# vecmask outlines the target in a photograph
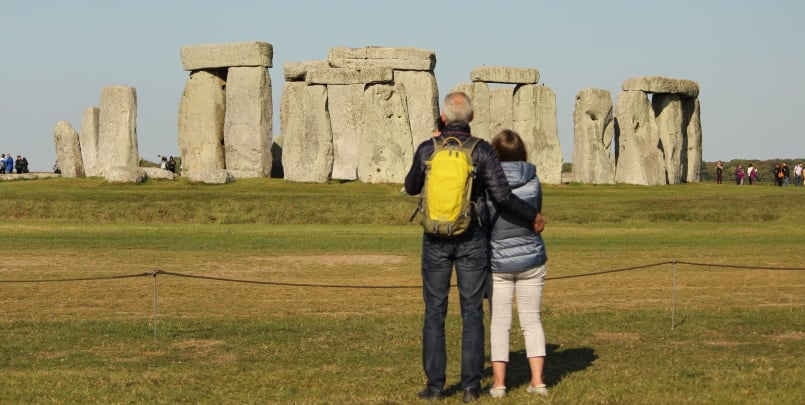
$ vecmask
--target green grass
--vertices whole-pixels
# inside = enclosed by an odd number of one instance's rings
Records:
[[[296,184],[270,179],[240,180],[222,187],[155,180],[137,186],[108,184],[97,178],[0,182],[9,209],[0,210],[0,251],[0,403],[411,403],[425,381],[420,364],[422,309],[419,272],[420,228],[407,222],[417,199],[400,194],[400,185],[366,185],[355,183]],[[543,315],[549,348],[545,377],[551,391],[549,398],[532,398],[524,392],[529,379],[522,337],[512,332],[512,359],[507,384],[513,391],[498,403],[625,404],[804,403],[802,353],[805,348],[805,272],[763,269],[769,267],[802,267],[805,188],[695,184],[663,187],[565,185],[545,187],[546,242],[549,256]],[[461,330],[457,294],[453,291],[447,323],[449,401],[461,401],[456,394]],[[174,273],[266,282],[255,284],[150,274],[155,268]],[[646,268],[589,277],[561,277],[657,263]],[[754,267],[746,269],[667,264],[672,260]],[[112,280],[57,282],[63,278],[139,276]],[[400,288],[339,288],[334,285]],[[492,380],[488,362],[484,384]],[[154,325],[155,285],[158,316]]]

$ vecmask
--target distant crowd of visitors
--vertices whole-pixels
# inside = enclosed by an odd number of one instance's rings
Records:
[[[21,174],[29,172],[28,167],[28,162],[27,158],[17,154],[16,161],[9,152],[8,154],[2,154],[0,157],[0,174],[11,174],[15,173]]]
[[[803,186],[803,173],[804,167],[802,162],[798,163],[794,168],[793,173],[794,175],[792,180],[791,171],[786,161],[775,165],[771,172],[773,180],[777,186],[781,187],[790,185]],[[746,181],[751,186],[757,183],[759,175],[758,170],[751,162],[745,170],[742,164],[737,165],[734,171],[735,181],[737,185],[744,185]],[[722,184],[723,178],[724,165],[722,161],[718,161],[716,165],[716,180],[718,184]]]

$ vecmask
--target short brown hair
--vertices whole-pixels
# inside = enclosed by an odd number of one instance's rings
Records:
[[[521,138],[517,133],[509,129],[505,129],[493,137],[491,145],[496,152],[500,161],[527,161],[527,154],[525,146]]]

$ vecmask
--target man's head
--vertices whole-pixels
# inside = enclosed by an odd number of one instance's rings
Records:
[[[441,117],[445,124],[458,123],[469,124],[473,117],[473,109],[471,100],[464,92],[452,92],[445,97],[442,110]]]

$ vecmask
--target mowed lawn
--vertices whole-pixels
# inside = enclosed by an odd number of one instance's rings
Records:
[[[417,198],[400,194],[400,185],[367,185],[355,183],[298,184],[272,179],[248,179],[218,186],[153,180],[141,185],[113,185],[96,178],[0,182],[5,207],[0,212],[0,379],[0,403],[413,403],[425,380],[421,366],[420,227],[408,222]],[[805,349],[805,188],[700,184],[658,187],[570,185],[544,186],[549,278],[545,287],[543,318],[549,346],[546,373],[551,396],[535,398],[524,392],[529,378],[522,339],[515,324],[506,399],[481,398],[486,403],[633,404],[805,403],[803,353]],[[457,293],[453,290],[447,324],[449,402],[461,402],[458,393],[461,329]],[[484,387],[492,380],[488,362]]]

